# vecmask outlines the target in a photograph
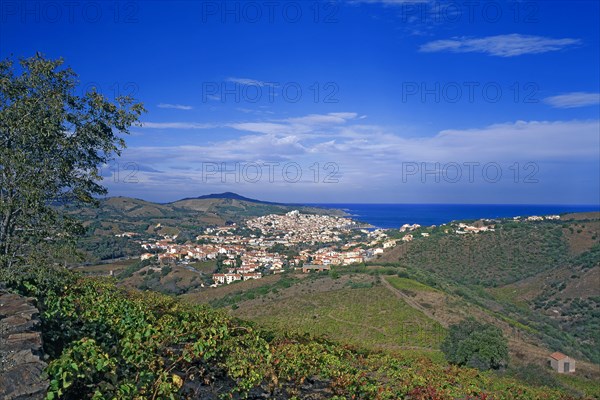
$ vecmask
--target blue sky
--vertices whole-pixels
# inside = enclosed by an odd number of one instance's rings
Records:
[[[264,200],[291,202],[480,203],[533,203],[598,204],[600,200],[600,3],[596,1],[454,1],[354,0],[331,2],[295,1],[48,1],[1,1],[0,6],[0,58],[29,56],[38,51],[51,58],[62,57],[80,76],[82,88],[95,87],[105,95],[132,94],[147,106],[143,127],[133,128],[122,157],[102,169],[111,195],[126,195],[160,202],[228,190]]]

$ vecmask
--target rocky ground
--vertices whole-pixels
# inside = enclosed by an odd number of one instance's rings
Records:
[[[47,364],[43,361],[42,342],[42,336],[39,328],[40,322],[38,316],[38,311],[33,304],[32,299],[26,298],[0,290],[0,398],[5,400],[44,399],[48,384],[42,373]]]

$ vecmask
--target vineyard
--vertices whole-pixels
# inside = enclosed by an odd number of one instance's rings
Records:
[[[184,304],[174,298],[151,292],[127,291],[116,287],[112,280],[97,278],[84,278],[61,269],[48,271],[48,267],[28,267],[5,279],[12,288],[26,295],[36,297],[41,311],[45,348],[50,357],[47,372],[51,381],[47,399],[130,399],[245,398],[422,399],[566,399],[571,397],[559,390],[525,385],[514,379],[498,376],[493,373],[435,363],[428,358],[399,353],[367,352],[316,337],[275,334],[207,307]]]

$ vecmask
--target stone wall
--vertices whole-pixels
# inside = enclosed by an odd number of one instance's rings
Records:
[[[31,299],[2,291],[0,291],[0,399],[7,400],[38,399],[44,399],[48,384],[42,374],[47,364],[43,361],[42,342],[39,314]]]

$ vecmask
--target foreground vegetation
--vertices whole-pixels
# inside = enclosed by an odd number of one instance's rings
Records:
[[[398,354],[362,351],[314,337],[277,335],[204,306],[190,306],[170,297],[150,292],[125,291],[106,278],[83,278],[65,270],[27,267],[3,278],[14,289],[26,295],[36,297],[41,313],[45,346],[51,360],[47,370],[51,383],[48,399],[116,398],[121,399],[164,398],[239,398],[265,396],[271,398],[303,398],[444,399],[466,398],[475,399],[566,399],[571,397],[561,390],[528,386],[508,377],[498,377],[492,373],[434,363],[427,358]]]

